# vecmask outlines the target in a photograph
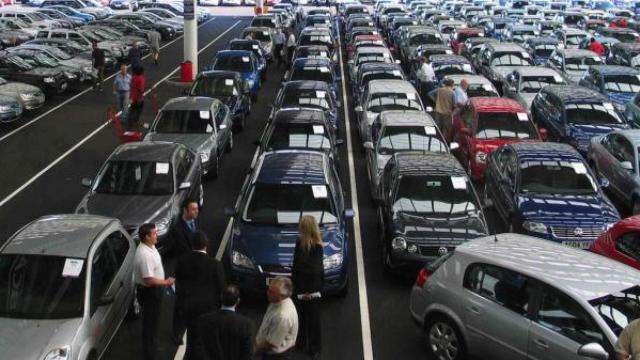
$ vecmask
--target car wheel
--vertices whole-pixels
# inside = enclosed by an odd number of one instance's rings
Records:
[[[233,133],[231,133],[230,136],[230,138],[226,149],[225,150],[227,153],[231,151],[232,151],[233,147]]]
[[[142,308],[137,296],[137,290],[134,288],[133,298],[131,302],[126,316],[128,320],[135,320],[140,316],[142,309]]]
[[[465,359],[466,355],[466,351],[464,341],[457,327],[452,321],[442,316],[438,316],[428,320],[425,328],[427,337],[427,346],[428,358],[440,360],[458,360]]]

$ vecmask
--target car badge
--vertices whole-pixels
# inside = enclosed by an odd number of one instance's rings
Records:
[[[574,234],[577,236],[582,236],[583,234],[584,233],[582,228],[578,227],[577,226],[574,230]]]
[[[438,255],[441,256],[442,256],[448,253],[448,249],[447,248],[443,246],[438,249]]]

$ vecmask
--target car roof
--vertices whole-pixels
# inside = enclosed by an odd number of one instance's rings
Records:
[[[526,112],[526,108],[525,110],[520,103],[513,99],[501,97],[474,97],[469,99],[470,103],[477,111],[482,112]]]
[[[545,142],[543,143],[535,142],[515,143],[507,145],[515,151],[519,160],[519,161],[534,162],[540,162],[548,159],[567,161],[577,161],[582,162],[583,160],[582,156],[578,153],[576,149],[569,145],[563,143]]]
[[[249,57],[253,54],[252,51],[248,50],[221,50],[216,53],[216,57]]]
[[[613,75],[640,75],[640,69],[635,68],[626,66],[614,65],[594,65],[590,67],[590,68],[595,70],[604,76]]]
[[[490,42],[486,45],[492,47],[496,52],[507,51],[511,51],[509,52],[516,51],[523,52],[526,50],[519,45],[514,43],[496,43]]]
[[[61,256],[77,258],[86,258],[89,250],[98,235],[106,228],[113,223],[118,223],[116,219],[101,216],[81,214],[67,214],[65,215],[49,215],[41,217],[29,223],[13,235],[6,243],[2,250],[2,254],[23,254],[38,255]]]
[[[192,96],[182,96],[184,97],[173,98],[166,102],[164,106],[162,107],[161,111],[170,110],[210,110],[211,106],[217,102],[220,102],[217,99],[208,97]]]
[[[330,66],[331,64],[329,59],[325,58],[299,58],[294,61],[293,67],[297,68],[300,67],[321,66]]]
[[[489,84],[493,85],[489,79],[482,75],[457,74],[453,75],[449,75],[445,76],[445,78],[450,79],[454,81],[454,84],[458,84],[463,80],[461,79],[466,79],[468,80],[470,84]]]
[[[555,45],[559,44],[559,40],[555,37],[545,36],[546,37],[542,37],[528,38],[526,42],[531,44],[535,46],[536,45],[547,44],[551,44]]]
[[[460,55],[448,54],[434,54],[429,57],[429,61],[433,63],[452,64],[468,64],[470,63],[468,59]]]
[[[549,68],[538,66],[518,66],[513,68],[513,70],[521,75],[526,76],[558,76],[560,75],[556,70]]]
[[[240,78],[241,74],[237,72],[233,71],[225,70],[206,70],[208,71],[203,71],[198,74],[198,78],[202,78],[227,77]]]
[[[640,146],[640,129],[627,129],[623,130],[617,130],[612,133],[614,133],[619,134],[623,136],[627,139],[636,147]]]
[[[556,51],[560,54],[564,54],[565,57],[594,57],[598,56],[596,53],[590,50],[584,49],[569,48],[566,48],[562,49],[557,49]]]
[[[427,126],[434,127],[436,126],[434,120],[426,112],[410,110],[409,111],[397,110],[391,110],[389,111],[382,111],[380,114],[380,121],[383,126]]]
[[[298,150],[279,150],[281,151],[269,152],[262,155],[258,170],[258,176],[254,178],[254,182],[274,184],[284,183],[291,184],[326,184],[324,169],[325,156],[322,152]]]
[[[608,101],[606,97],[598,92],[589,88],[575,85],[549,85],[543,88],[543,91],[553,94],[563,102],[580,103],[586,103]]]
[[[274,117],[273,122],[275,124],[285,123],[286,124],[306,124],[310,123],[317,124],[325,124],[326,120],[325,115],[323,111],[318,109],[295,109],[285,108],[277,111]]]
[[[310,90],[324,90],[328,89],[328,84],[322,81],[308,80],[294,80],[296,81],[291,81],[284,83],[283,88],[289,90],[293,89]]]
[[[169,162],[176,151],[184,146],[177,143],[167,142],[146,141],[142,142],[125,143],[116,148],[110,157],[110,160],[116,160],[149,161],[162,161]]]
[[[386,79],[382,80],[378,78],[377,80],[373,80],[368,83],[369,91],[371,93],[379,93],[383,92],[396,93],[415,93],[416,91],[412,84],[405,80]]]
[[[546,283],[585,301],[596,299],[606,295],[630,288],[640,283],[640,272],[632,268],[597,254],[582,250],[572,249],[554,242],[525,235],[505,233],[475,239],[460,245],[456,248],[455,252],[486,263],[499,265]]]
[[[408,151],[394,154],[396,164],[395,168],[398,173],[406,175],[422,175],[426,174],[439,175],[446,175],[467,176],[464,169],[453,155],[448,153],[421,152],[415,151]]]

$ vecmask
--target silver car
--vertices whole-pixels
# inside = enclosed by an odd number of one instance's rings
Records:
[[[591,167],[598,178],[603,178],[607,180],[609,184],[607,190],[626,207],[631,208],[634,214],[640,213],[640,189],[639,162],[640,158],[638,152],[640,145],[640,130],[618,130],[603,136],[595,137],[591,139],[587,155],[588,162]]]
[[[519,234],[502,234],[480,238],[466,242],[421,270],[411,291],[409,309],[413,319],[426,335],[428,359],[462,360],[468,352],[478,359],[505,360],[524,359],[557,360],[611,359],[614,355],[613,347],[622,329],[638,316],[640,305],[640,272],[628,266],[594,253],[568,248],[550,241]]]
[[[516,67],[511,73],[507,75],[503,84],[503,93],[505,97],[511,98],[519,102],[523,107],[529,111],[533,100],[540,90],[544,87],[550,85],[567,84],[562,75],[555,70],[550,68],[526,66]]]
[[[11,237],[0,250],[0,346],[0,352],[3,359],[58,359],[73,360],[98,359],[104,352],[128,312],[135,315],[139,313],[139,307],[134,295],[133,268],[135,245],[118,220],[99,216],[79,215],[52,215],[40,218],[26,225]]]
[[[169,141],[183,144],[199,155],[202,163],[203,174],[210,174],[214,177],[218,175],[219,166],[224,153],[230,151],[233,147],[232,119],[229,108],[217,99],[205,97],[180,97],[169,100],[161,109],[145,137],[145,141]]]
[[[19,101],[23,109],[28,110],[36,109],[42,106],[45,101],[45,95],[42,90],[38,87],[24,83],[18,82],[8,81],[1,77],[0,78],[0,95],[9,96],[14,98]]]

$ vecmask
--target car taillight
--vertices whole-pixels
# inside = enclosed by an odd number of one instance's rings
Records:
[[[425,268],[424,268],[420,270],[417,276],[415,283],[415,285],[419,287],[423,287],[428,278],[431,274],[431,272]]]

